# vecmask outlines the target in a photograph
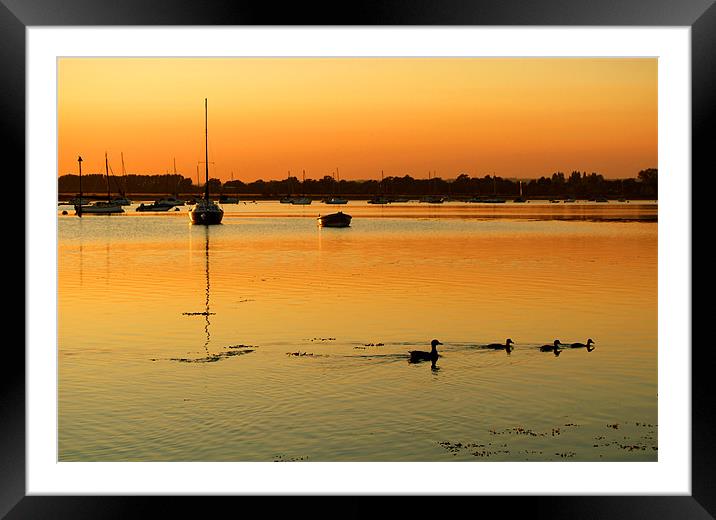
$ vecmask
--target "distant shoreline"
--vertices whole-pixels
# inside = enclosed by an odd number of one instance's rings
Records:
[[[185,201],[197,200],[203,197],[203,193],[180,193],[176,194],[162,193],[125,193],[126,197],[134,201],[140,202],[153,201],[165,197],[174,196]],[[561,196],[543,196],[525,197],[525,201],[546,202],[553,200],[561,202],[566,200],[577,202],[599,202],[592,198],[573,198],[567,195]],[[227,195],[232,197],[236,196],[241,201],[278,201],[286,195],[243,194]],[[390,201],[385,204],[398,204],[402,202],[419,202],[422,196],[408,195],[398,195],[394,197],[404,199],[399,202]],[[341,195],[340,197],[349,201],[365,201],[373,198],[362,193],[355,195]],[[107,193],[83,193],[83,197],[91,201],[100,200],[107,200]],[[470,203],[471,197],[465,196],[455,197],[441,196],[445,202],[461,202]],[[79,195],[75,193],[59,192],[58,197],[58,203],[67,202]],[[658,202],[658,199],[651,197],[625,197],[624,200],[632,202]],[[320,202],[335,195],[325,194],[323,195],[304,195],[314,202]],[[498,195],[497,197],[503,199],[507,202],[512,202],[519,197]],[[623,199],[612,197],[605,197],[608,202],[616,202]],[[220,195],[210,195],[211,200],[219,200]]]

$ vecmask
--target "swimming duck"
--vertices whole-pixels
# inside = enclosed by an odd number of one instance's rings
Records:
[[[586,348],[588,352],[590,352],[596,348],[592,345],[594,345],[594,341],[590,338],[589,337],[586,344],[580,343],[579,342],[570,344],[569,347],[572,348]]]
[[[443,344],[436,339],[433,339],[431,343],[432,348],[430,352],[422,351],[409,351],[410,357],[410,363],[415,363],[420,361],[431,360],[433,363],[437,360],[438,356],[436,345],[441,345]]]
[[[515,345],[514,344],[513,340],[508,338],[505,343],[506,344],[493,343],[486,345],[485,348],[489,348],[497,350],[505,350],[509,353],[515,348],[511,345]]]
[[[556,339],[552,345],[547,344],[540,347],[540,351],[545,352],[555,352],[555,353],[559,351],[561,344],[560,340]]]

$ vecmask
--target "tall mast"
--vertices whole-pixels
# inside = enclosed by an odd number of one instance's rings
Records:
[[[111,202],[111,198],[109,181],[108,162],[107,156],[107,152],[105,152],[105,162],[106,178],[107,182],[108,198],[108,202]]]
[[[79,204],[76,208],[77,213],[81,218],[82,212],[82,197],[81,168],[81,164],[83,160],[82,160],[81,156],[78,156],[79,174]]]
[[[205,99],[205,166],[205,175],[206,179],[205,188],[205,199],[208,203],[209,198],[209,194],[208,179],[209,181],[208,172],[208,102],[206,97]]]

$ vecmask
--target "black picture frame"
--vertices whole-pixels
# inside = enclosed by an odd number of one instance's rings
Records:
[[[543,0],[534,2],[471,0],[366,1],[359,4],[287,3],[279,8],[269,3],[231,2],[227,0],[154,0],[150,2],[95,0],[0,0],[0,111],[6,135],[3,140],[4,160],[10,159],[12,171],[25,171],[25,100],[25,30],[27,26],[142,25],[420,25],[583,26],[685,26],[691,28],[692,117],[692,170],[712,175],[716,170],[710,137],[716,103],[716,7],[713,0],[622,0],[618,2],[598,2],[591,0]],[[558,485],[553,496],[465,497],[471,504],[463,504],[477,513],[487,505],[497,505],[500,516],[509,517],[519,513],[554,518],[713,518],[716,513],[716,483],[714,477],[714,440],[716,436],[712,411],[715,407],[711,368],[711,348],[693,349],[687,344],[692,360],[692,494],[687,496],[559,496]],[[187,497],[91,496],[25,496],[25,352],[15,343],[6,345],[0,367],[0,518],[116,518],[140,516],[160,500],[163,516],[187,512]],[[271,500],[272,513],[321,515],[344,518],[371,516],[375,513],[374,497],[353,496],[342,501],[338,512],[323,502],[320,509],[304,500]],[[415,500],[401,506],[401,517],[410,516],[415,511],[445,513],[443,501]],[[256,501],[243,496],[242,510]]]

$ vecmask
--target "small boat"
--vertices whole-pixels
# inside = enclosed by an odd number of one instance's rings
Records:
[[[83,206],[81,210],[82,214],[108,214],[125,213],[121,205],[111,201],[98,201],[94,203],[89,205]]]
[[[239,203],[239,199],[237,196],[221,195],[219,199],[219,202],[223,204],[237,204]]]
[[[608,202],[608,199],[605,197],[597,197],[593,200],[595,200],[595,202],[601,202],[603,203]]]
[[[284,196],[286,197],[282,197],[279,202],[282,204],[291,204],[293,199],[293,198],[289,196]]]
[[[289,203],[295,205],[309,205],[312,203],[312,199],[303,195],[298,195],[300,196],[290,197]],[[303,178],[301,186],[302,188],[302,193],[305,193],[305,170],[303,170]]]
[[[323,200],[324,204],[342,205],[347,204],[348,200],[334,194],[331,195],[331,196]],[[337,182],[339,187],[340,178],[337,167],[336,170],[336,176],[333,177],[332,185],[335,186]]]
[[[78,195],[71,199],[66,203],[59,203],[62,205],[70,205],[74,206],[81,205],[86,205],[90,203],[90,199],[83,197],[81,197]]]
[[[172,196],[167,196],[169,197],[164,197],[159,199],[155,201],[155,204],[168,205],[166,206],[172,207],[177,206],[181,206],[185,205],[185,201],[181,200],[176,197]]]
[[[340,211],[339,212],[322,216],[319,216],[317,220],[319,225],[322,227],[349,227],[352,219],[351,215],[346,214]]]
[[[209,225],[221,224],[224,212],[222,208],[215,202],[210,200],[209,196],[208,149],[208,102],[205,98],[205,177],[205,189],[204,198],[197,201],[193,207],[189,212],[190,219],[192,224]]]
[[[163,212],[167,211],[173,207],[175,207],[171,205],[159,204],[155,200],[155,202],[151,204],[147,204],[141,203],[136,209],[137,212]]]
[[[84,214],[112,214],[125,213],[121,205],[112,201],[109,182],[109,175],[107,153],[105,153],[105,166],[107,182],[107,201],[98,201],[89,205],[75,205],[76,214],[81,217]],[[81,164],[82,160],[80,156],[78,160],[81,170]]]
[[[420,202],[424,203],[437,204],[441,204],[444,202],[444,198],[438,196],[430,195],[424,197],[420,199]]]
[[[506,199],[501,198],[497,197],[476,196],[466,201],[472,203],[505,203]]]
[[[112,200],[113,203],[118,204],[121,206],[128,206],[132,204],[132,201],[130,200],[125,196],[124,197],[120,196],[121,197],[114,197]]]
[[[367,201],[369,205],[370,204],[378,204],[382,205],[390,203],[390,202],[387,198],[380,196],[375,196]]]
[[[128,199],[123,189],[118,185],[120,195],[113,198],[112,201],[123,206],[129,206],[133,203],[130,199]],[[121,154],[122,174],[124,181],[125,189],[126,187],[126,170],[123,158],[123,151]]]
[[[467,202],[478,203],[505,203],[506,199],[496,196],[497,191],[496,186],[496,178],[493,174],[493,196],[475,196]],[[521,190],[521,184],[520,187]]]
[[[325,204],[342,205],[346,204],[349,202],[347,200],[339,197],[331,197],[329,198],[328,198],[323,201]]]

